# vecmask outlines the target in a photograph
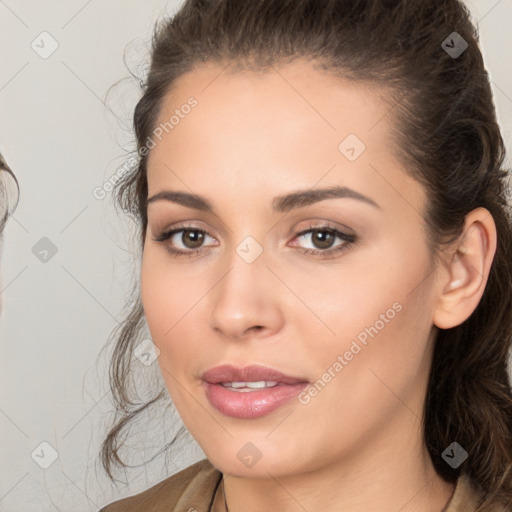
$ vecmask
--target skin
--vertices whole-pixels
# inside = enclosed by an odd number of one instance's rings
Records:
[[[423,440],[421,419],[436,329],[457,326],[473,312],[483,292],[496,244],[494,222],[486,210],[478,209],[468,215],[463,237],[437,261],[430,252],[422,215],[428,201],[422,186],[410,177],[393,153],[391,135],[394,120],[384,91],[332,77],[300,60],[265,72],[228,71],[215,64],[203,65],[182,76],[167,95],[158,118],[163,123],[193,95],[199,104],[151,149],[148,164],[148,198],[165,190],[194,193],[205,197],[215,208],[211,214],[163,200],[150,203],[141,271],[142,300],[151,335],[160,352],[158,360],[168,391],[183,421],[214,466],[224,473],[225,494],[230,512],[273,510],[292,512],[307,510],[366,512],[394,510],[403,512],[442,511],[454,488],[435,473]],[[294,399],[272,412],[255,420],[225,417],[208,402],[202,386],[201,373],[224,362],[240,366],[253,363],[273,367],[286,374],[316,382],[365,328],[374,325],[395,302],[403,307],[322,390],[305,405]],[[372,199],[379,207],[351,198],[332,198],[285,213],[271,212],[273,198],[300,189],[346,186]],[[298,232],[327,223],[332,227],[356,233],[357,241],[327,258],[304,253],[304,249],[323,249],[311,234],[297,237]],[[175,257],[165,249],[171,245],[189,253],[196,245],[180,233],[164,243],[153,240],[163,231],[184,222],[207,232],[200,255]],[[337,149],[340,142],[351,132],[364,142],[366,150],[352,163]],[[253,263],[246,263],[235,250],[248,235],[256,239],[264,251]],[[253,467],[245,467],[236,454],[249,441],[263,456]],[[336,237],[330,247],[346,243]]]

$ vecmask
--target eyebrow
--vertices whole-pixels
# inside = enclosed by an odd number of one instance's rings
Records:
[[[336,186],[327,188],[300,190],[281,196],[275,197],[272,202],[272,211],[278,213],[283,213],[310,205],[327,199],[342,198],[356,199],[377,208],[380,208],[377,203],[370,198],[354,190],[347,187]],[[196,194],[166,190],[158,193],[147,200],[147,205],[160,201],[167,201],[179,204],[186,207],[206,212],[213,213],[213,206],[208,200]]]

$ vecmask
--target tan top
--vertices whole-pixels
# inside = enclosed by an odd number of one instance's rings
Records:
[[[215,468],[207,459],[203,459],[142,492],[133,496],[118,500],[103,508],[98,512],[225,512],[222,473]],[[476,508],[478,496],[474,490],[468,477],[464,475],[458,479],[454,492],[448,504],[442,512],[473,512]],[[492,511],[499,512],[499,508]]]

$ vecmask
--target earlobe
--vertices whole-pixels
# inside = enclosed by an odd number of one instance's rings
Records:
[[[451,328],[461,324],[469,317],[476,308],[483,294],[485,288],[496,249],[496,229],[494,221],[489,211],[483,208],[477,208],[467,215],[463,232],[460,237],[446,253],[448,255],[440,285],[440,292],[434,314],[433,321],[436,326],[443,329]]]

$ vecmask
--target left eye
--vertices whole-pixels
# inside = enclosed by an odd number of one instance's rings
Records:
[[[303,238],[310,237],[311,241],[315,245],[314,249],[325,250],[331,249],[336,238],[340,239],[344,242],[348,242],[353,241],[353,236],[347,234],[331,228],[316,228],[301,232],[297,236],[297,238]]]

